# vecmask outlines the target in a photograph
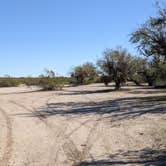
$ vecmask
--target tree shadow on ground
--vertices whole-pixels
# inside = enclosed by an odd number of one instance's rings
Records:
[[[94,114],[102,116],[102,119],[107,119],[111,121],[111,122],[119,120],[131,119],[147,114],[165,114],[166,112],[166,96],[156,96],[152,97],[144,97],[140,98],[136,97],[128,98],[124,98],[111,101],[112,100],[100,102],[70,102],[64,103],[66,102],[58,103],[50,103],[45,106],[41,107],[38,111],[30,112],[32,113],[26,113],[18,114],[16,115],[27,117],[43,117],[47,118],[47,117],[59,115],[62,116],[69,116],[75,118],[82,117],[80,116],[85,116],[94,115]]]
[[[12,95],[23,94],[27,94],[36,93],[47,92],[41,89],[38,89],[36,90],[25,91],[17,92],[4,93],[0,93],[0,96],[5,95],[3,96],[8,95]]]
[[[80,90],[71,91],[67,91],[67,93],[58,94],[61,95],[78,95],[91,94],[95,94],[100,93],[98,94],[103,93],[105,93],[114,92],[118,90],[112,89],[108,88],[110,89],[95,90],[84,90],[78,91]],[[129,91],[132,89],[126,88],[121,88],[123,89],[119,89],[118,92],[123,91]]]
[[[154,89],[148,88],[141,89],[143,88],[129,91],[129,93],[134,94],[166,94],[166,89],[156,89],[152,88]]]
[[[109,159],[105,160],[101,160],[89,162],[82,162],[77,165],[78,166],[101,166],[118,165],[125,165],[130,164],[135,165],[135,164],[147,166],[153,165],[156,166],[165,166],[166,164],[166,150],[161,149],[161,150],[143,149],[144,150],[136,151],[131,151],[120,153],[114,154],[109,156]]]
[[[59,95],[78,95],[89,94],[102,93],[112,92],[116,90],[112,89],[105,89],[103,90],[97,90],[93,91],[91,90],[77,91],[67,91],[67,93],[62,93]]]

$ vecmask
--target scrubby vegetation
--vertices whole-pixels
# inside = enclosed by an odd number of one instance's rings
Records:
[[[76,84],[87,84],[97,82],[98,78],[98,76],[96,68],[93,64],[94,63],[90,63],[88,62],[82,65],[76,66],[71,73],[71,77],[72,77],[74,81],[73,83]]]
[[[22,79],[12,78],[0,78],[0,87],[10,87],[17,86],[22,83]]]
[[[61,90],[63,88],[65,84],[69,84],[73,82],[71,77],[56,77],[56,75],[54,71],[52,70],[45,69],[43,74],[39,75],[39,77],[27,77],[17,78],[13,78],[9,76],[2,78],[0,78],[0,87],[13,87],[18,86],[24,84],[22,85],[31,86],[37,86],[42,88],[42,90]]]
[[[47,90],[62,89],[65,84],[70,84],[72,79],[67,77],[57,77],[53,78],[47,77],[42,77],[34,78],[31,77],[27,78],[0,78],[0,87],[11,87],[18,86],[22,84],[29,86],[40,86],[43,90]]]
[[[121,85],[127,81],[128,76],[129,66],[130,56],[125,49],[119,48],[115,50],[111,49],[108,49],[104,51],[103,56],[98,62],[98,65],[104,74],[107,74],[115,83],[115,88],[118,89],[119,89]]]
[[[72,78],[62,77],[58,77],[56,78],[39,78],[38,81],[37,86],[39,86],[44,90],[62,90],[65,84],[70,84],[72,82],[71,79]]]

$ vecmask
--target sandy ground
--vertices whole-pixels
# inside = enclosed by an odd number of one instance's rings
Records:
[[[166,90],[154,89],[150,89],[145,87],[127,86],[117,92],[113,91],[113,87],[105,87],[101,84],[95,84],[91,85],[66,88],[62,91],[42,92],[35,87],[1,88],[0,91],[0,166],[66,166],[79,165],[77,166],[104,165],[166,165]]]

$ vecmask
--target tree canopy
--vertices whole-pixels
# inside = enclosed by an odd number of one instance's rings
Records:
[[[93,64],[94,63],[86,62],[88,63],[84,63],[83,65],[76,66],[71,73],[71,78],[72,76],[75,80],[75,83],[78,84],[86,84],[95,82],[97,79],[97,75],[98,77],[97,73],[96,68]]]
[[[165,8],[161,8],[159,7],[158,11],[158,15],[155,17],[151,17],[135,31],[131,34],[131,38],[130,39],[131,42],[137,45],[137,47],[142,54],[148,56],[157,56],[161,58],[162,57],[165,61],[166,59],[166,6]]]
[[[121,84],[122,84],[127,81],[129,68],[129,65],[128,65],[131,58],[130,59],[130,54],[126,51],[128,50],[118,47],[120,48],[114,49],[107,49],[103,52],[103,56],[97,63],[102,71],[103,71],[103,73],[110,76],[113,81],[114,79],[115,84],[115,88],[118,89],[120,88]]]

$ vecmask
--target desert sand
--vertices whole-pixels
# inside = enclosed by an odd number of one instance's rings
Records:
[[[129,86],[125,86],[119,92],[114,91],[112,86],[106,88],[101,84],[93,84],[84,86],[68,87],[61,91],[55,91],[45,92],[35,87],[0,88],[0,166],[47,166],[98,165],[142,165],[146,164],[153,165],[166,164],[166,91],[159,89],[152,89],[145,87]]]

